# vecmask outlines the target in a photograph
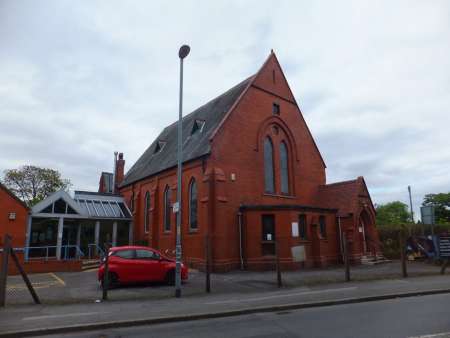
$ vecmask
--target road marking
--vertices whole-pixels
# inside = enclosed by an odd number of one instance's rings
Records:
[[[65,282],[59,277],[55,274],[51,272],[52,273],[49,273],[52,277],[58,281],[62,286],[66,286]]]
[[[450,332],[443,332],[445,333],[431,334],[427,335],[413,336],[407,338],[435,338],[437,337],[446,338],[450,337]]]
[[[56,274],[52,273],[47,273],[47,275],[51,276],[52,280],[48,281],[37,282],[33,282],[31,283],[34,288],[37,289],[47,288],[56,286],[57,287],[61,286],[64,287],[66,286],[65,282],[59,277]],[[26,290],[28,289],[26,285],[24,284],[9,284],[11,285],[7,285],[7,291],[13,292],[14,291],[21,291]]]
[[[44,319],[59,318],[70,317],[83,316],[96,315],[102,313],[102,314],[106,312],[86,312],[82,313],[74,313],[55,315],[46,315],[40,316],[26,317],[21,319],[25,321],[28,320],[37,320]]]
[[[275,295],[260,297],[251,298],[243,299],[233,299],[221,301],[219,301],[210,302],[204,303],[209,305],[216,304],[230,303],[237,302],[249,302],[258,301],[276,298],[285,297],[289,297],[301,295],[306,295],[324,293],[333,292],[348,291],[357,289],[357,287],[349,287],[345,288],[342,288],[330,289],[311,291],[306,291],[294,293],[290,293]]]

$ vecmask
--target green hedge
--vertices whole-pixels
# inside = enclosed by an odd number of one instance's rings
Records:
[[[399,239],[399,233],[402,228],[400,225],[378,225],[377,228],[379,236],[380,241],[382,246],[381,248],[385,257],[389,259],[396,259],[400,257],[399,244],[398,237]]]

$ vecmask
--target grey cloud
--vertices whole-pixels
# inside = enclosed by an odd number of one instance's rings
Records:
[[[189,112],[256,71],[274,47],[304,115],[328,166],[329,181],[335,181],[364,175],[375,202],[386,202],[395,198],[407,202],[406,185],[413,185],[415,209],[426,192],[450,191],[450,148],[445,146],[447,139],[450,79],[450,27],[448,23],[449,2],[397,1],[346,1],[323,3],[281,1],[275,6],[270,1],[214,1],[199,6],[195,1],[186,1],[177,5],[165,2],[85,1],[80,2],[43,0],[37,3],[8,0],[0,2],[0,138],[0,173],[5,169],[29,163],[55,167],[82,189],[96,189],[99,171],[110,170],[113,150],[124,151],[128,167],[135,161],[162,129],[177,119],[178,79],[177,49],[181,43],[190,43],[192,50],[185,67],[185,113]]]

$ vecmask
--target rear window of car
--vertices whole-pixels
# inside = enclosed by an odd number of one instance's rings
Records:
[[[134,250],[121,250],[114,252],[113,256],[115,256],[126,259],[133,259],[135,255]]]
[[[150,250],[136,250],[136,258],[139,259],[159,259],[159,255],[156,253]]]

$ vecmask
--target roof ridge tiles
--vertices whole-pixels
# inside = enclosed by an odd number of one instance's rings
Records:
[[[339,182],[335,182],[327,184],[319,185],[320,188],[325,187],[323,188],[334,186],[350,184],[357,183],[358,181],[358,179],[354,179],[352,180],[348,180]]]

